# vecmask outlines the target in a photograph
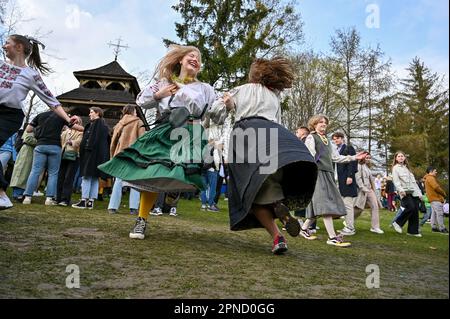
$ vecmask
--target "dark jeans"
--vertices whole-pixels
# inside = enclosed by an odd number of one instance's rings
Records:
[[[60,171],[59,169],[57,188],[57,196],[56,200],[58,203],[64,201],[70,204],[71,198],[73,191],[74,179],[79,166],[79,157],[75,161],[61,160]]]
[[[408,227],[407,232],[410,234],[419,234],[419,212],[418,214],[419,207],[419,198],[415,197],[414,198],[411,194],[407,194],[406,196],[401,199],[401,206],[405,208],[401,213],[396,219],[396,223],[402,227],[408,222]]]
[[[0,147],[15,133],[19,130],[22,124],[24,117],[23,111],[20,109],[16,109],[10,108],[0,104]],[[9,184],[5,178],[3,171],[3,167],[0,162],[0,189],[6,190]]]

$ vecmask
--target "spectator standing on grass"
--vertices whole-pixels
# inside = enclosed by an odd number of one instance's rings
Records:
[[[448,234],[448,231],[445,226],[444,221],[444,212],[443,207],[447,194],[440,185],[437,180],[437,170],[431,166],[426,169],[427,174],[424,178],[425,182],[425,188],[428,199],[431,205],[432,212],[431,217],[431,226],[433,232],[438,232],[444,234]]]
[[[91,107],[89,115],[90,121],[86,126],[80,146],[80,174],[82,177],[81,192],[82,190],[81,200],[77,203],[72,205],[73,208],[80,209],[94,209],[94,201],[98,198],[99,184],[99,178],[106,180],[109,176],[98,169],[98,165],[106,162],[109,158],[109,130],[103,118],[103,109],[96,107]]]
[[[40,175],[47,169],[48,179],[46,187],[46,196],[45,205],[49,206],[57,204],[56,200],[57,191],[58,175],[61,162],[61,155],[62,151],[61,144],[61,135],[63,128],[68,124],[65,120],[52,111],[47,111],[36,116],[25,129],[29,134],[33,131],[37,142],[34,150],[32,167],[24,194],[23,204],[27,205],[31,204],[34,191],[38,189]],[[83,127],[74,123],[70,126],[79,131],[83,131]]]
[[[83,132],[76,131],[72,128],[67,128],[61,135],[62,157],[58,177],[57,196],[56,200],[59,206],[67,206],[71,204],[71,198],[73,191],[73,186],[75,175],[79,167],[79,149],[83,136]],[[82,126],[82,119],[76,115],[75,119],[75,123]]]
[[[122,151],[130,146],[141,136],[145,133],[144,124],[137,115],[135,105],[128,104],[122,109],[122,118],[114,128],[111,142],[110,151],[111,158],[112,158]],[[114,184],[109,202],[108,209],[109,213],[113,214],[117,212],[120,206],[122,195],[123,182],[121,178],[116,178]],[[136,189],[130,188],[129,203],[130,214],[137,215],[138,213],[140,197],[140,193]]]
[[[32,168],[33,158],[34,149],[37,143],[36,139],[33,132],[27,133],[29,132],[24,131],[22,137],[22,145],[18,154],[16,160],[11,178],[10,186],[12,187],[13,191],[13,199],[17,201],[22,202],[27,182]]]
[[[207,153],[209,156],[205,160],[205,164],[202,170],[202,177],[204,186],[204,190],[202,190],[200,195],[201,199],[201,209],[213,212],[218,212],[219,210],[215,202],[217,183],[218,175],[220,167],[220,159],[218,153],[216,149],[216,143],[214,139],[210,139],[209,141]]]
[[[387,198],[388,211],[395,212],[397,209],[395,201],[396,191],[394,183],[391,175],[388,175],[386,179],[386,186],[385,190]]]

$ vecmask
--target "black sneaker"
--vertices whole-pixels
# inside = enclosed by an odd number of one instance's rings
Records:
[[[431,231],[434,232],[440,233],[438,232],[440,232],[439,228],[433,227],[432,227]]]
[[[441,229],[440,232],[441,234],[448,235],[449,233],[449,231],[445,228],[443,229]]]
[[[129,234],[129,237],[132,239],[139,239],[143,240],[145,237],[145,232],[147,224],[146,220],[144,218],[140,217],[139,216],[136,220],[136,222],[133,228]]]
[[[83,199],[79,201],[79,202],[72,205],[72,208],[81,209],[86,209],[87,207],[87,200]]]
[[[274,211],[277,218],[283,223],[286,230],[289,235],[295,237],[299,235],[301,227],[299,221],[290,214],[289,209],[289,208],[280,202],[279,202],[274,205]]]
[[[86,204],[86,208],[90,210],[93,210],[94,208],[94,200],[88,200]]]

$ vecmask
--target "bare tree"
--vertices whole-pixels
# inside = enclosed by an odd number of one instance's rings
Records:
[[[331,47],[333,55],[330,58],[333,63],[330,71],[334,77],[333,88],[334,100],[335,106],[340,108],[341,112],[337,114],[341,128],[347,137],[349,144],[352,138],[367,138],[364,136],[358,136],[357,132],[361,132],[366,126],[363,110],[365,106],[364,99],[364,87],[363,83],[366,72],[366,65],[365,63],[366,55],[360,44],[360,36],[355,28],[344,30],[336,30],[336,34],[331,39]]]

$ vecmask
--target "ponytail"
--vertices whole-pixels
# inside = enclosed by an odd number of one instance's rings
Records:
[[[19,35],[15,34],[10,36],[11,39],[18,43],[22,44],[24,48],[24,54],[26,57],[26,61],[29,66],[34,69],[38,70],[41,74],[46,75],[52,72],[51,68],[50,68],[46,62],[42,62],[40,55],[39,46],[40,44],[44,50],[46,46],[39,41],[31,37]]]

